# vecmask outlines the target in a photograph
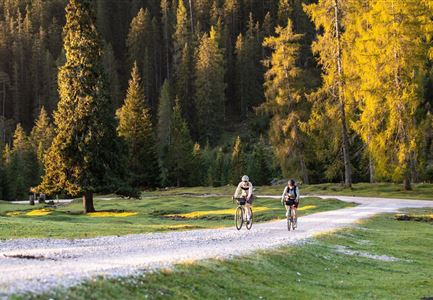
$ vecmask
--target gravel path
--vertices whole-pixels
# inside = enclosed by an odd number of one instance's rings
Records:
[[[31,292],[42,292],[58,286],[70,286],[97,275],[115,276],[130,275],[137,272],[171,266],[175,263],[211,258],[225,258],[245,254],[252,251],[296,243],[318,234],[328,232],[352,225],[362,219],[384,212],[394,212],[401,208],[433,207],[433,201],[426,201],[336,196],[320,196],[324,198],[337,198],[343,201],[360,203],[356,207],[318,213],[299,218],[299,227],[296,231],[287,232],[285,221],[277,221],[254,225],[251,231],[242,230],[238,231],[234,228],[195,230],[180,232],[154,233],[123,236],[119,237],[113,236],[88,239],[65,240],[53,239],[24,239],[0,241],[0,298],[5,298],[12,293]]]

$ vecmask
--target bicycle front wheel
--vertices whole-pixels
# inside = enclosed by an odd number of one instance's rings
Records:
[[[289,208],[289,212],[287,218],[287,225],[288,231],[290,231],[292,227],[292,210],[293,209]]]
[[[250,218],[249,221],[246,222],[246,227],[249,231],[252,227],[253,221],[253,213],[251,208],[250,207],[246,208],[249,210],[249,214]]]
[[[235,221],[236,229],[239,230],[241,229],[244,221],[243,220],[243,211],[241,207],[239,206],[238,206],[235,213]]]

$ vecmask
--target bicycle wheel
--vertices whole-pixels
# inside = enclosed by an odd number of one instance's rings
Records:
[[[288,231],[290,231],[292,226],[292,210],[293,209],[289,208],[289,212],[287,216],[287,225]]]
[[[294,231],[297,227],[297,215],[295,214],[293,218],[292,224],[292,228]]]
[[[241,207],[239,206],[238,206],[235,213],[235,223],[237,230],[240,230],[242,227],[244,221],[243,220],[243,211]]]
[[[253,213],[251,208],[249,207],[248,207],[250,218],[249,222],[246,222],[246,227],[249,231],[252,227],[253,221]]]

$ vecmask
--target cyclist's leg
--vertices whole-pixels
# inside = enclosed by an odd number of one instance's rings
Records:
[[[288,215],[290,206],[285,204],[284,207],[285,205],[286,213],[286,218]]]
[[[249,221],[251,217],[250,214],[251,204],[247,202],[245,205],[246,219],[247,220]]]

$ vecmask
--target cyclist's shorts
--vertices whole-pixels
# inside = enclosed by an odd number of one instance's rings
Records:
[[[242,197],[242,199],[238,200],[238,203],[241,205],[245,205],[247,203],[251,205],[252,205],[254,196],[252,195],[248,201],[247,201],[245,197]]]
[[[285,200],[285,205],[288,206],[295,206],[293,207],[298,208],[299,202],[297,201],[294,200],[296,199],[287,199],[289,200]]]

